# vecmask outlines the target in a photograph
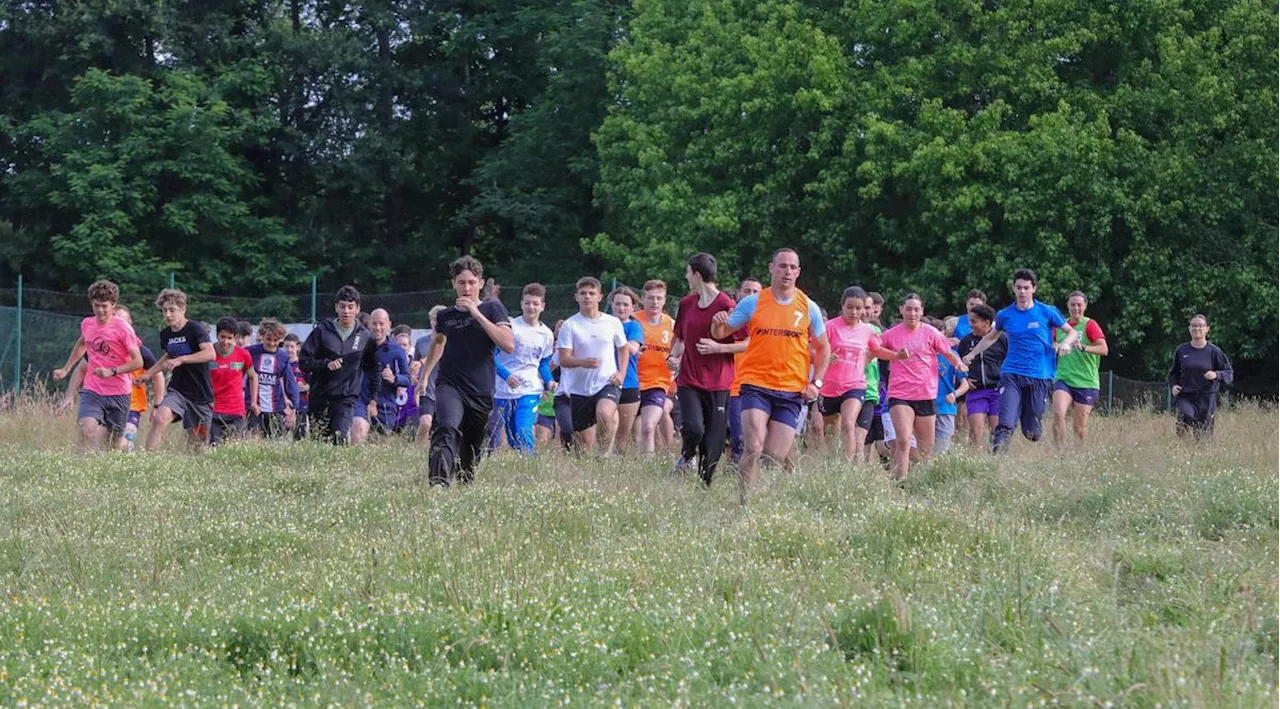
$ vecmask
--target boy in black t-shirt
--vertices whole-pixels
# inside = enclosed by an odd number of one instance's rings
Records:
[[[418,388],[424,391],[438,362],[439,371],[436,381],[436,401],[429,455],[429,476],[432,485],[449,486],[454,478],[465,485],[474,479],[474,468],[483,446],[487,424],[493,408],[492,396],[496,373],[493,351],[495,345],[506,353],[514,352],[514,336],[505,307],[496,299],[481,301],[480,294],[483,283],[483,266],[478,260],[465,255],[450,265],[453,286],[458,297],[454,306],[439,313],[425,365],[420,370]]]
[[[213,392],[209,364],[217,358],[208,331],[200,323],[186,319],[186,297],[184,292],[174,289],[164,289],[157,298],[156,305],[162,311],[166,326],[159,332],[162,354],[154,366],[147,370],[143,377],[149,377],[161,371],[171,373],[165,396],[152,414],[152,425],[148,433],[146,447],[148,451],[157,450],[162,443],[165,431],[174,420],[181,420],[192,444],[201,445],[208,443],[213,401]]]

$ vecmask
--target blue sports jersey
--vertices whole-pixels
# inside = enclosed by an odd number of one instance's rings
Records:
[[[292,375],[288,353],[282,348],[278,348],[273,352],[268,352],[261,343],[250,346],[247,350],[253,361],[253,366],[258,378],[257,403],[263,413],[284,413],[285,403],[287,400],[295,410],[299,406],[299,392],[296,380]]]
[[[637,366],[638,352],[630,355],[628,362],[628,366],[621,389],[627,389],[639,388],[638,368]],[[643,327],[633,318],[623,323],[624,334],[628,342],[637,342],[643,345],[644,339]]]
[[[1008,306],[997,313],[995,328],[1006,333],[1008,341],[1008,351],[1002,366],[1002,373],[1015,374],[1037,379],[1050,379],[1054,377],[1056,361],[1053,342],[1053,328],[1065,326],[1067,321],[1056,307],[1035,300],[1029,309],[1019,310],[1016,304]]]

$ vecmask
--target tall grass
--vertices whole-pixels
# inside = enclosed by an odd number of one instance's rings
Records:
[[[1147,414],[1095,420],[1091,444],[1062,450],[1020,441],[1008,458],[963,451],[915,470],[904,491],[890,486],[882,470],[804,455],[796,473],[767,472],[749,508],[738,507],[736,486],[721,478],[711,488],[668,478],[662,461],[497,457],[485,462],[473,487],[440,491],[426,487],[424,452],[404,443],[340,450],[316,444],[245,443],[198,456],[173,448],[155,455],[75,457],[72,418],[47,401],[0,417],[0,704],[59,704],[440,705],[922,705],[1275,706],[1277,699],[1277,425],[1272,410],[1241,408],[1222,413],[1217,441],[1199,449],[1174,440],[1170,419]]]

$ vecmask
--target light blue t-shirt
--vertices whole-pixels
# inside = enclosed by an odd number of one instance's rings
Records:
[[[638,352],[629,356],[628,366],[621,389],[639,388],[639,384],[637,363],[638,359]],[[637,342],[643,345],[644,339],[643,327],[633,318],[623,323],[624,336],[628,342]]]
[[[936,400],[936,414],[941,415],[955,415],[959,412],[957,405],[946,401],[947,395],[955,392],[960,382],[960,377],[958,372],[949,361],[940,355],[938,357],[939,384]]]
[[[740,301],[730,316],[728,324],[730,328],[738,328],[747,324],[755,314],[757,302],[757,295],[753,294]],[[825,322],[822,316],[821,310],[813,300],[809,299],[808,315],[810,320],[810,336],[815,338],[824,335],[826,331]]]
[[[1054,352],[1052,328],[1065,326],[1067,321],[1056,307],[1036,300],[1028,310],[1019,310],[1016,303],[998,311],[994,327],[998,330],[1005,332],[1008,340],[1008,352],[1002,366],[1002,373],[1017,374],[1031,378],[1052,380],[1054,376],[1056,360]]]

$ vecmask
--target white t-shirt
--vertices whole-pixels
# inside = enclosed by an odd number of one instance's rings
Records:
[[[570,350],[573,356],[578,359],[594,358],[600,361],[600,366],[594,370],[581,367],[562,368],[561,389],[572,395],[594,396],[609,383],[609,379],[617,372],[617,349],[624,346],[627,342],[621,321],[612,315],[601,313],[596,319],[589,319],[579,313],[574,315],[563,323],[556,345],[558,349]]]
[[[539,323],[536,327],[528,325],[522,316],[511,320],[516,349],[511,354],[499,350],[495,357],[496,364],[504,368],[521,382],[518,387],[511,388],[499,373],[495,378],[494,398],[511,399],[529,395],[541,395],[544,389],[539,370],[540,361],[552,354],[554,349],[554,340],[552,332],[545,324]]]

